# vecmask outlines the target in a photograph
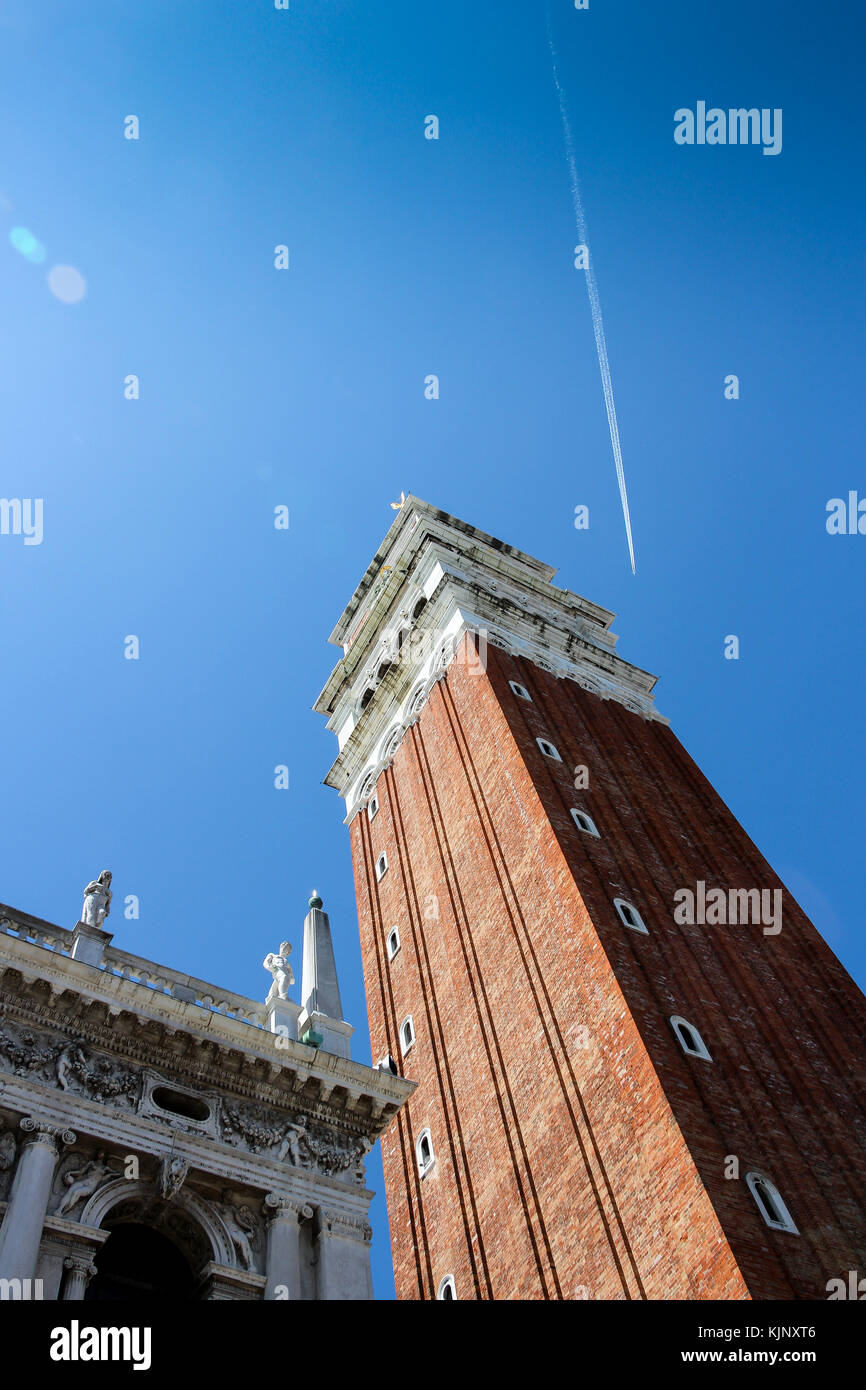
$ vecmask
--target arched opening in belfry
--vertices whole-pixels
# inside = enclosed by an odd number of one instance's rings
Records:
[[[110,1228],[108,1239],[95,1257],[96,1272],[90,1281],[85,1294],[87,1300],[113,1301],[134,1300],[164,1300],[187,1301],[194,1298],[196,1283],[193,1267],[179,1247],[163,1233],[139,1222],[121,1222]]]

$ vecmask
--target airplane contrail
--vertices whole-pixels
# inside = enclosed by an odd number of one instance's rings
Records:
[[[585,273],[612,448],[614,457],[632,570],[635,574],[635,559],[631,523],[618,426],[603,321],[594,268],[594,258],[588,251]],[[577,171],[574,141],[563,89],[559,76],[557,55],[553,37],[549,0],[546,9],[547,33],[564,134],[567,159],[569,167],[571,191],[579,242],[588,247],[587,227]]]

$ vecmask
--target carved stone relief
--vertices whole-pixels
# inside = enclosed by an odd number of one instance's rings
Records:
[[[91,1197],[107,1182],[113,1179],[116,1175],[105,1160],[105,1151],[100,1149],[91,1161],[82,1161],[82,1155],[76,1155],[65,1164],[61,1179],[64,1190],[54,1212],[57,1216],[72,1219],[71,1213],[78,1204]]]
[[[259,1222],[254,1215],[250,1206],[245,1203],[236,1203],[230,1189],[223,1192],[223,1200],[219,1207],[220,1215],[232,1241],[241,1268],[250,1271],[255,1271],[255,1260],[253,1252],[253,1242],[257,1235]]]
[[[262,1108],[225,1103],[223,1107],[223,1137],[225,1142],[273,1157],[280,1161],[334,1176],[351,1170],[354,1181],[362,1185],[365,1181],[364,1161],[373,1141],[352,1136],[339,1136],[325,1127],[313,1124],[303,1116],[298,1116],[292,1121],[274,1123],[274,1114]]]
[[[0,1028],[0,1064],[18,1076],[25,1076],[101,1103],[127,1109],[134,1107],[138,1091],[139,1082],[136,1070],[111,1058],[89,1052],[80,1039],[60,1038],[6,1021]]]
[[[189,1163],[178,1155],[166,1155],[161,1161],[158,1174],[157,1184],[160,1195],[166,1201],[172,1200],[180,1191],[189,1172]]]
[[[58,1037],[5,1020],[0,1027],[0,1067],[74,1095],[157,1120],[181,1132],[206,1135],[240,1149],[336,1178],[344,1174],[360,1186],[365,1183],[364,1160],[373,1142],[351,1135],[341,1134],[302,1115],[287,1116],[285,1112],[261,1103],[231,1100],[210,1090],[195,1089],[153,1070],[130,1065],[93,1050],[80,1037]],[[0,1165],[0,1186],[5,1171]],[[0,1136],[0,1154],[5,1142]]]
[[[17,1148],[17,1144],[12,1123],[0,1119],[0,1199],[5,1199],[8,1194],[14,1172]]]

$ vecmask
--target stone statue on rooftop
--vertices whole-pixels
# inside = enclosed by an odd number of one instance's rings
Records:
[[[110,912],[110,904],[112,896],[111,886],[112,875],[110,871],[106,870],[99,875],[98,879],[90,882],[84,890],[84,901],[81,918],[82,924],[101,929],[107,916]]]
[[[288,999],[288,988],[294,983],[294,975],[288,959],[292,949],[290,943],[282,942],[278,953],[269,953],[262,963],[264,968],[272,974],[277,996],[281,999]]]

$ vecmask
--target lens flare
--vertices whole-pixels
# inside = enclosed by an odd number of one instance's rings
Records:
[[[45,249],[33,233],[23,226],[17,226],[10,229],[9,234],[9,240],[12,246],[26,259],[35,265],[44,261],[46,256]]]
[[[69,304],[79,302],[86,294],[86,282],[82,274],[74,267],[66,265],[55,265],[50,271],[47,278],[49,287],[52,293],[61,301]]]

